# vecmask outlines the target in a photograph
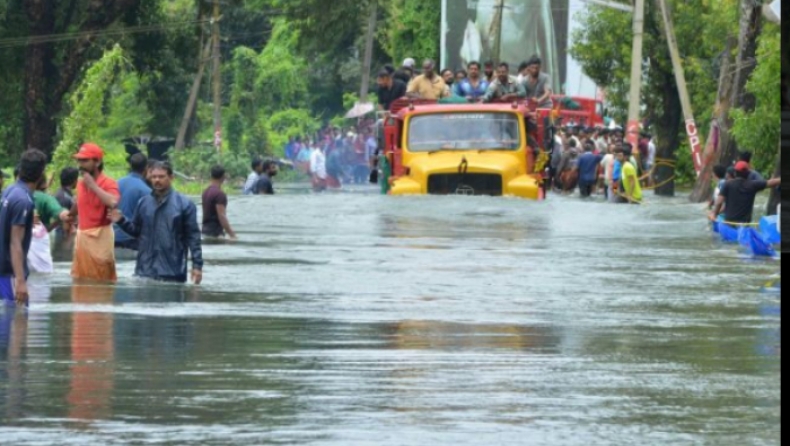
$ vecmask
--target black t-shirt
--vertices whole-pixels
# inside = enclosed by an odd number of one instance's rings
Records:
[[[219,216],[217,212],[217,205],[227,206],[228,202],[227,196],[217,185],[212,185],[205,190],[202,196],[203,218],[203,224],[202,233],[207,236],[212,237],[220,237],[224,235],[224,230],[219,220]]]
[[[259,194],[268,195],[274,195],[273,185],[269,176],[265,174],[261,174],[253,186],[252,193],[256,195],[261,195]]]
[[[389,110],[393,102],[405,96],[407,92],[407,87],[405,83],[394,79],[391,88],[385,89],[379,86],[378,93],[378,101],[384,110]]]
[[[737,223],[751,223],[752,221],[755,200],[757,193],[767,189],[768,185],[767,181],[752,181],[744,179],[737,179],[726,182],[719,194],[725,198],[726,209],[725,210],[725,219],[730,222]]]
[[[393,75],[393,80],[395,81],[399,81],[406,85],[411,81],[412,77],[409,73],[403,70],[397,70]]]

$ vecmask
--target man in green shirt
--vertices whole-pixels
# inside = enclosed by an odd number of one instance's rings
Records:
[[[497,71],[497,79],[490,84],[488,90],[483,98],[483,102],[488,103],[497,100],[507,102],[523,99],[527,96],[526,90],[523,84],[518,83],[516,79],[510,76],[509,71],[509,65],[506,63],[501,63]]]
[[[62,208],[56,199],[45,192],[47,187],[46,175],[37,183],[37,190],[33,192],[34,209],[34,224],[30,250],[27,257],[29,267],[31,272],[50,273],[54,271],[49,232],[63,224],[64,230],[68,230],[72,219],[70,211]]]
[[[636,204],[641,204],[643,197],[642,189],[640,183],[636,167],[633,163],[632,156],[633,149],[627,144],[622,152],[617,154],[618,159],[622,165],[621,183],[623,186],[623,190],[625,197],[629,203]]]

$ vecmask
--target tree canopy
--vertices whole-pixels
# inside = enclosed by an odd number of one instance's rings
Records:
[[[717,94],[720,60],[725,49],[727,36],[737,34],[738,1],[734,0],[669,0],[670,7],[689,92],[700,134],[707,134]],[[582,66],[584,72],[601,87],[605,89],[607,100],[611,106],[611,114],[620,122],[626,122],[629,101],[632,34],[632,16],[617,10],[590,5],[587,10],[577,13],[582,26],[572,36],[571,54]],[[642,102],[645,121],[656,131],[659,157],[667,159],[689,159],[679,97],[660,12],[653,2],[647,2],[645,20]],[[671,184],[658,192],[670,195],[675,191]],[[673,172],[664,172],[665,178]],[[677,152],[682,145],[685,150]]]

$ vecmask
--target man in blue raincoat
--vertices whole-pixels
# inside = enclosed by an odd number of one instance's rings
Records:
[[[152,184],[153,194],[144,197],[140,200],[131,219],[126,219],[117,208],[109,213],[110,219],[129,235],[138,239],[139,243],[135,275],[140,277],[169,282],[185,283],[187,279],[187,264],[190,253],[192,260],[191,280],[197,285],[201,284],[203,264],[200,228],[198,224],[196,206],[191,200],[172,189],[173,171],[169,163],[155,162],[149,172],[149,178]]]

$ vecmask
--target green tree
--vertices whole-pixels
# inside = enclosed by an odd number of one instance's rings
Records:
[[[733,0],[669,0],[690,96],[701,134],[706,136],[717,90],[719,57],[724,49],[726,36],[737,33],[737,2]],[[581,63],[583,71],[600,86],[607,90],[607,98],[618,121],[625,122],[627,117],[632,41],[632,16],[619,11],[591,5],[577,16],[582,25],[572,36],[571,55]],[[677,149],[685,142],[682,112],[660,13],[653,2],[647,2],[645,18],[643,87],[641,101],[645,109],[644,117],[653,128],[657,137],[658,157],[673,160],[678,157]],[[657,171],[659,183],[674,176],[673,168],[662,168]],[[659,195],[674,195],[674,182],[656,190]]]
[[[732,131],[739,146],[745,150],[750,150],[754,152],[754,161],[755,167],[767,175],[771,173],[776,153],[776,146],[781,136],[781,105],[776,93],[781,90],[781,35],[779,26],[766,24],[760,37],[757,53],[757,65],[746,85],[746,90],[755,96],[756,106],[753,111],[747,112],[742,109],[736,109],[731,112],[734,123]]]
[[[382,47],[393,60],[400,61],[407,57],[424,58],[433,58],[438,60],[441,29],[441,2],[434,0],[391,0],[382,4],[387,17],[380,25],[378,39]]]
[[[104,106],[107,92],[111,90],[117,78],[117,73],[125,67],[127,63],[123,56],[123,50],[117,45],[111,50],[106,52],[103,57],[88,68],[83,80],[69,99],[72,109],[70,115],[63,120],[63,136],[54,153],[53,160],[57,171],[72,163],[72,156],[83,142],[97,137],[100,126],[104,121]]]

